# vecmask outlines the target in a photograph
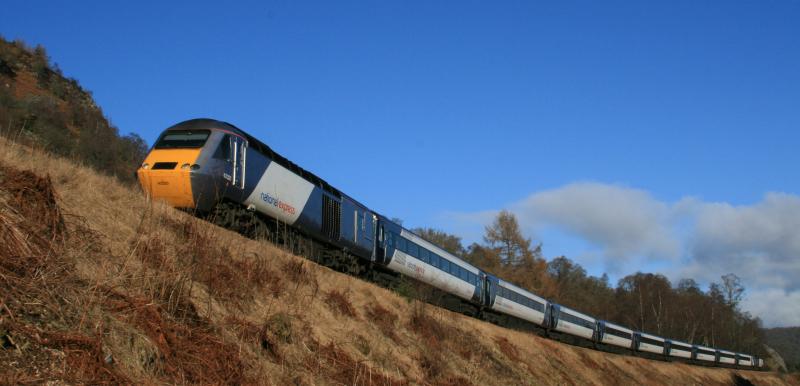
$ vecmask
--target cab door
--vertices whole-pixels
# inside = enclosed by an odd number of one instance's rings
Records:
[[[234,153],[233,158],[234,163],[233,166],[233,178],[232,185],[243,190],[245,186],[246,153],[247,147],[247,140],[237,136],[232,137],[234,141],[233,148]]]
[[[356,208],[354,212],[354,229],[353,240],[359,247],[364,249],[370,256],[368,257],[372,258],[374,253],[375,246],[374,241],[375,238],[376,218],[371,212],[363,208]]]
[[[228,157],[225,171],[224,178],[230,182],[230,186],[242,190],[245,186],[245,177],[246,165],[247,141],[241,137],[233,135],[227,135],[226,137],[228,141],[229,149],[229,157]]]

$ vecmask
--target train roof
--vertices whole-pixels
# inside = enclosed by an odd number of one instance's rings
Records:
[[[243,130],[230,123],[213,119],[205,118],[198,118],[181,122],[166,129],[167,130],[200,130],[221,129],[228,130],[247,139],[249,147],[253,148],[271,159],[286,168],[338,198],[341,199],[343,195],[340,191],[321,178],[299,166],[273,150],[268,146]]]
[[[606,325],[607,326],[611,326],[617,329],[618,329],[629,332],[634,332],[633,330],[629,328],[612,322],[606,321],[604,321]]]
[[[539,301],[548,302],[548,300],[540,296],[535,294],[532,292],[501,278],[497,277],[499,284],[502,286],[515,291],[527,297],[529,297]]]
[[[644,337],[651,339],[663,341],[665,341],[668,339],[655,335],[646,333],[646,332],[639,331],[639,334]]]
[[[574,316],[582,317],[585,319],[589,319],[594,321],[598,320],[592,316],[583,313],[573,309],[573,308],[568,307],[561,305],[560,308],[560,312],[564,313],[571,314]]]
[[[669,340],[672,346],[679,346],[689,348],[694,346],[694,345],[680,341],[673,340]]]

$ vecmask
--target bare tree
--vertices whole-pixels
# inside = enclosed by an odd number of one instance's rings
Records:
[[[529,238],[525,238],[521,233],[518,222],[514,214],[504,209],[498,214],[493,223],[485,228],[485,233],[484,240],[489,247],[497,250],[503,264],[510,266],[520,265],[525,258],[532,258],[532,252],[530,251],[531,241]]]
[[[730,273],[722,276],[722,290],[725,296],[725,300],[728,305],[734,308],[736,308],[740,302],[744,294],[745,289],[740,278],[736,274]]]
[[[423,238],[442,248],[446,251],[456,256],[462,257],[465,255],[466,251],[462,244],[462,238],[443,231],[431,228],[414,228],[412,231]]]

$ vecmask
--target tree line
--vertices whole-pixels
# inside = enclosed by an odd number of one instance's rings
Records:
[[[117,177],[122,181],[130,183],[135,181],[134,173],[144,158],[148,149],[146,142],[136,134],[121,135],[116,127],[112,125],[94,101],[90,92],[83,89],[75,79],[64,77],[57,65],[52,63],[44,48],[40,45],[32,48],[20,40],[9,42],[0,36],[0,135],[15,141],[44,149],[52,153],[74,159],[103,173]]]
[[[509,211],[501,211],[490,225],[486,226],[482,242],[464,246],[460,237],[432,228],[417,228],[412,231],[478,267],[543,297],[598,318],[651,334],[695,344],[747,353],[762,354],[765,339],[760,319],[741,309],[739,305],[746,290],[736,274],[726,274],[703,291],[695,280],[687,278],[674,283],[661,274],[637,272],[623,277],[612,287],[606,274],[599,277],[589,275],[581,265],[564,256],[559,256],[548,261],[542,254],[542,244],[532,244],[531,239],[523,236],[517,218]]]

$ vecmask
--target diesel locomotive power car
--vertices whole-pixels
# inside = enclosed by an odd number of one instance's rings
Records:
[[[479,309],[517,318],[553,331],[582,338],[589,341],[670,358],[682,358],[700,363],[755,368],[763,367],[763,360],[754,356],[680,342],[637,331],[561,306],[501,279],[470,264],[397,224],[336,189],[320,178],[296,165],[247,133],[228,123],[210,119],[194,119],[169,127],[160,136],[137,172],[140,184],[150,197],[166,201],[174,207],[191,210],[198,214],[211,213],[225,220],[220,223],[233,228],[247,226],[257,231],[269,222],[282,224],[327,250],[352,257],[369,267],[407,276],[450,294]]]

